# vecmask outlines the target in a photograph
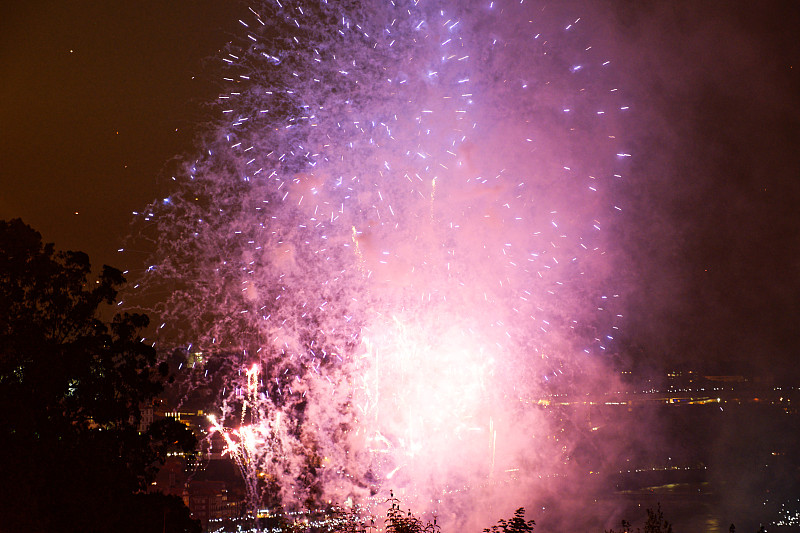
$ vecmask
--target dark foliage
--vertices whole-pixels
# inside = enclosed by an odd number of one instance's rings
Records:
[[[501,532],[506,533],[521,533],[533,531],[535,524],[534,520],[525,521],[525,508],[518,508],[515,512],[513,517],[508,520],[504,519],[499,520],[497,525],[484,529],[484,533],[497,533]]]
[[[440,528],[436,523],[436,519],[432,522],[426,523],[413,515],[410,510],[406,513],[400,509],[400,500],[394,497],[391,491],[389,501],[390,505],[385,521],[387,533],[440,533]]]
[[[658,503],[657,510],[647,509],[648,519],[645,524],[644,533],[672,533],[672,525],[664,519],[664,515],[661,509],[660,503]]]
[[[174,421],[159,421],[140,434],[141,407],[160,393],[167,376],[167,365],[158,365],[155,350],[141,341],[140,332],[149,324],[146,315],[121,314],[106,322],[99,317],[103,305],[113,304],[124,281],[121,271],[105,266],[96,281],[90,282],[89,258],[81,252],[56,252],[52,244],[43,244],[40,234],[18,219],[0,222],[0,412],[3,420],[0,429],[3,457],[0,461],[0,531],[59,531],[63,532],[142,531],[185,531],[200,530],[179,499],[143,494],[169,450],[192,451],[196,443],[188,429]]]
[[[664,515],[659,502],[656,510],[650,509],[646,510],[648,517],[644,529],[644,533],[673,533],[672,525],[664,519]],[[613,529],[606,531],[606,533],[632,533],[631,523],[625,520],[622,520],[621,528],[618,532]],[[641,529],[637,528],[635,532],[641,533]],[[732,524],[731,528],[735,529]]]

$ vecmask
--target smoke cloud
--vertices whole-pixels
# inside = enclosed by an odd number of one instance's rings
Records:
[[[591,465],[604,464],[606,453],[586,438],[592,429],[589,413],[561,411],[553,398],[614,388],[609,361],[623,317],[615,267],[620,257],[613,240],[623,212],[618,197],[636,157],[628,134],[636,117],[610,47],[596,45],[589,24],[576,6],[481,1],[477,2],[264,3],[241,19],[241,34],[221,56],[218,119],[208,126],[197,152],[176,174],[173,193],[146,211],[141,236],[151,238],[158,250],[140,289],[146,295],[168,294],[154,310],[164,320],[158,337],[195,355],[191,385],[213,399],[217,414],[209,424],[244,471],[254,506],[263,504],[267,487],[280,488],[279,501],[290,507],[325,501],[369,504],[385,500],[390,488],[417,511],[439,513],[441,521],[458,527],[481,528],[529,501],[579,500],[592,490]]]

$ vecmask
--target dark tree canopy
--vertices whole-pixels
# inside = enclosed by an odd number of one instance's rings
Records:
[[[140,434],[141,408],[163,390],[168,367],[158,364],[155,350],[143,342],[139,334],[148,324],[148,317],[138,314],[119,314],[107,322],[100,317],[104,307],[114,303],[125,280],[121,272],[105,265],[96,280],[90,280],[91,268],[85,253],[55,251],[52,244],[43,244],[40,234],[18,219],[0,222],[0,410],[3,422],[0,426],[0,442],[4,451],[0,466],[0,531],[160,531],[169,523],[174,531],[191,530],[194,526],[180,500],[144,493],[169,449],[193,450],[196,441],[187,428],[174,421],[159,421]]]
[[[643,533],[672,533],[673,531],[671,523],[664,519],[664,515],[659,501],[656,511],[650,508],[645,509],[648,516]],[[605,531],[607,533],[632,533],[631,523],[626,520],[622,520],[621,524],[621,528],[618,532],[613,529]],[[736,527],[732,524],[729,532],[734,533]],[[642,533],[641,529],[637,528],[635,533]]]
[[[440,529],[436,522],[436,518],[431,522],[426,523],[412,514],[411,509],[405,514],[400,508],[400,500],[394,497],[393,491],[390,491],[390,497],[387,502],[390,504],[385,521],[385,529],[387,533],[440,533]]]
[[[500,519],[497,525],[492,526],[491,529],[485,527],[484,532],[489,533],[517,533],[532,532],[536,522],[533,520],[525,521],[525,508],[518,508],[510,519]]]

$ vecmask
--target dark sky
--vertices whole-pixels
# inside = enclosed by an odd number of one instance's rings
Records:
[[[629,309],[624,339],[624,357],[645,367],[658,360],[724,373],[751,372],[797,376],[797,340],[800,329],[800,54],[800,4],[796,1],[597,1],[586,3],[586,14],[600,45],[621,64],[622,84],[631,95],[637,124],[631,135],[636,164],[630,180],[620,194],[626,223],[618,228],[620,248],[619,274]],[[123,243],[132,213],[166,191],[169,160],[176,155],[192,151],[192,136],[210,113],[203,104],[218,94],[208,66],[214,53],[236,32],[243,5],[210,0],[159,2],[78,2],[19,2],[3,11],[0,35],[0,218],[20,217],[61,248],[87,251],[95,264],[109,263],[122,268],[113,252]]]
[[[628,87],[634,91],[642,123],[636,130],[637,169],[625,195],[630,203],[620,241],[629,261],[621,269],[631,268],[630,330],[634,342],[642,342],[649,359],[663,357],[711,372],[728,373],[747,372],[798,376],[796,360],[800,313],[800,155],[797,149],[800,144],[800,44],[796,30],[800,21],[800,2],[613,2],[612,38],[628,65]]]
[[[21,217],[61,248],[86,250],[97,264],[115,261],[114,251],[120,246],[133,210],[142,208],[156,196],[171,157],[190,149],[194,126],[207,117],[202,104],[217,95],[203,70],[204,59],[211,57],[228,39],[238,22],[235,11],[215,1],[133,2],[118,3],[81,1],[73,2],[20,2],[5,12],[0,27],[0,64],[3,70],[0,85],[0,174],[4,190],[0,200],[0,217]]]

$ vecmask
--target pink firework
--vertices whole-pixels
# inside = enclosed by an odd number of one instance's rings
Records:
[[[613,82],[613,64],[583,31],[584,21],[568,7],[527,2],[485,2],[266,2],[241,20],[243,35],[222,54],[219,118],[208,128],[198,156],[185,164],[169,200],[152,205],[146,215],[158,244],[154,264],[141,283],[145,295],[169,294],[155,310],[163,319],[160,341],[203,353],[190,382],[217,395],[217,414],[210,424],[250,481],[254,506],[263,501],[259,476],[276,481],[284,505],[301,505],[309,501],[366,501],[393,488],[422,509],[434,509],[443,501],[501,498],[509,482],[527,489],[569,470],[570,451],[557,417],[541,407],[554,392],[574,390],[602,369],[619,323],[607,229],[620,209],[613,198],[630,156],[623,141],[627,106],[624,93]]]

